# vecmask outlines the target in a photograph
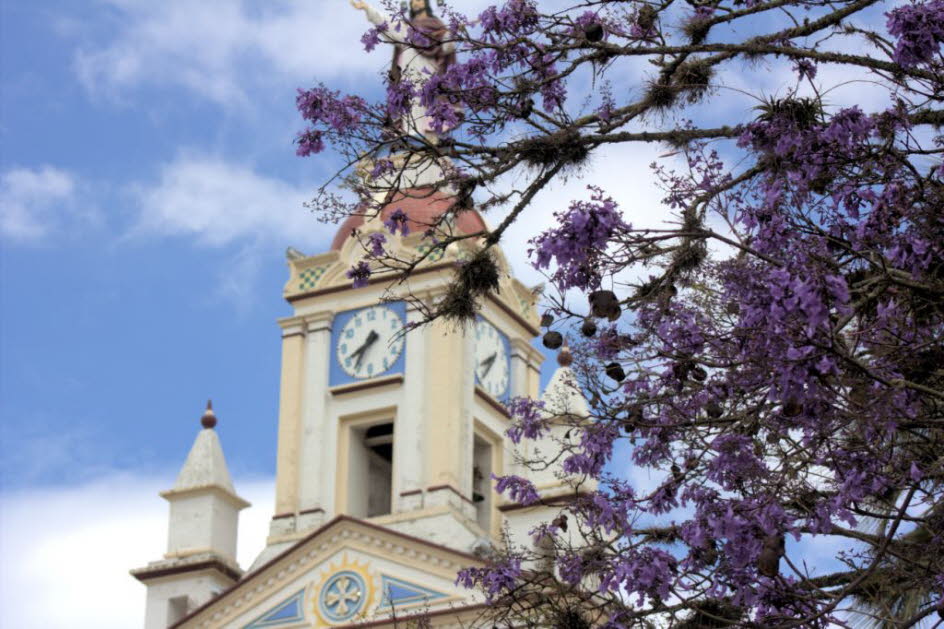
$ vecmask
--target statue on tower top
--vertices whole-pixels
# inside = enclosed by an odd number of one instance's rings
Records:
[[[423,137],[432,144],[438,143],[438,138],[444,130],[444,119],[453,118],[458,121],[458,108],[440,101],[436,102],[437,112],[433,113],[421,101],[421,90],[430,77],[443,73],[455,60],[455,44],[448,39],[449,33],[443,21],[434,15],[429,0],[409,0],[409,19],[392,21],[364,0],[350,0],[353,7],[364,12],[369,22],[373,24],[379,40],[393,44],[393,56],[390,72],[390,84],[393,91],[410,95],[409,109],[396,123],[398,132],[405,136]],[[402,86],[407,89],[397,89]]]

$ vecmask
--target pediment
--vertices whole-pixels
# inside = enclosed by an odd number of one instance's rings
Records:
[[[476,604],[471,592],[455,584],[456,573],[463,567],[482,564],[476,557],[345,516],[333,520],[245,577],[238,583],[175,625],[180,628],[291,629],[298,627],[336,627],[430,612],[439,614]]]

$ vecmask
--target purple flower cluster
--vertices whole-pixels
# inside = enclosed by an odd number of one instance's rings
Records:
[[[944,42],[944,0],[930,0],[926,2],[917,2],[894,9],[886,14],[888,32],[897,38],[893,56],[895,62],[906,68],[912,68],[924,64],[928,64],[940,58],[941,47]]]
[[[515,475],[497,476],[493,475],[492,478],[497,481],[495,488],[496,492],[501,493],[507,493],[511,499],[520,504],[525,505],[529,505],[539,501],[540,497],[531,481]]]
[[[353,280],[352,285],[353,288],[359,288],[367,285],[372,272],[367,262],[362,260],[360,261],[351,268],[346,273],[347,278]]]
[[[401,208],[396,208],[384,222],[385,227],[395,236],[398,232],[404,237],[409,234],[408,216],[406,214]]]
[[[544,418],[544,402],[524,397],[515,397],[508,401],[505,406],[514,423],[508,429],[506,434],[510,437],[515,444],[519,443],[523,437],[529,439],[538,439],[547,431],[548,427]]]
[[[330,90],[323,85],[309,90],[298,90],[296,105],[303,118],[311,124],[310,128],[302,132],[298,138],[299,147],[298,154],[304,156],[320,152],[324,149],[323,138],[325,134],[340,136],[353,132],[359,128],[368,109],[365,101],[357,96],[341,96],[339,92]]]
[[[575,287],[583,289],[591,289],[599,287],[602,274],[605,270],[604,259],[605,251],[611,240],[630,228],[622,219],[616,203],[596,188],[590,188],[592,192],[590,201],[574,201],[566,212],[555,212],[555,217],[560,226],[549,230],[531,240],[529,253],[534,259],[533,265],[539,269],[547,269],[553,260],[557,267],[553,275],[554,282],[565,289]]]

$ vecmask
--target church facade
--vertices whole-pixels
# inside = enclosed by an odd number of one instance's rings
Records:
[[[365,287],[353,288],[345,272],[364,255],[359,238],[382,230],[390,248],[405,255],[429,252],[422,227],[446,212],[454,200],[439,192],[417,190],[423,193],[403,195],[373,218],[351,217],[340,227],[329,251],[313,256],[291,255],[284,296],[294,311],[281,321],[282,351],[275,506],[265,546],[251,566],[241,569],[235,559],[238,512],[249,504],[238,496],[228,473],[210,407],[202,419],[203,426],[173,488],[161,494],[170,504],[168,550],[163,558],[131,572],[147,589],[146,629],[373,626],[405,626],[421,617],[432,626],[467,626],[483,611],[482,599],[455,583],[459,569],[482,564],[491,550],[509,542],[530,545],[529,529],[555,516],[554,507],[516,505],[494,492],[493,476],[516,474],[532,479],[542,497],[559,499],[575,493],[565,478],[551,469],[532,473],[520,463],[535,446],[549,453],[560,435],[550,434],[541,442],[516,447],[505,434],[511,422],[502,402],[515,396],[539,397],[541,352],[531,345],[540,328],[533,292],[512,276],[500,250],[496,255],[502,274],[500,290],[482,304],[478,320],[462,329],[441,320],[400,334],[422,316],[406,295],[433,302],[452,282],[454,266],[481,245],[474,239],[461,240],[427,258],[404,285],[379,272]],[[586,405],[568,367],[560,366],[543,395],[548,414],[586,414]],[[450,228],[473,234],[486,227],[481,216],[472,209],[450,218]],[[397,208],[409,216],[410,234],[393,238],[382,223]]]

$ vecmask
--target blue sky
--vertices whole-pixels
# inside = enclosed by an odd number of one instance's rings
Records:
[[[162,555],[166,508],[155,492],[169,487],[193,440],[206,398],[213,397],[227,459],[238,490],[256,504],[243,517],[239,558],[245,563],[263,543],[274,474],[280,338],[275,319],[291,312],[280,296],[287,274],[283,252],[289,244],[311,253],[325,250],[336,228],[318,223],[302,205],[336,167],[330,157],[295,158],[292,139],[302,124],[294,108],[295,89],[322,80],[339,89],[368,93],[390,58],[385,50],[364,54],[359,40],[366,23],[344,0],[0,0],[0,519],[0,551],[5,558],[0,578],[0,626],[125,627],[141,623],[144,592],[124,571]],[[634,225],[656,224],[664,218],[647,168],[664,147],[611,147],[593,159],[585,177],[561,183],[542,193],[529,217],[511,230],[506,251],[517,274],[529,285],[541,280],[524,259],[525,238],[549,223],[562,198],[575,198],[587,183],[600,184],[618,200]],[[788,67],[777,65],[727,77],[715,106],[736,116],[756,104],[739,96],[741,88],[776,89],[791,75]],[[869,94],[854,86],[833,93],[834,102],[869,102]],[[94,592],[108,591],[116,602],[103,612]],[[473,14],[486,2],[465,0],[455,5]],[[75,585],[62,600],[63,579]]]
[[[144,591],[125,571],[162,556],[167,506],[155,493],[170,486],[193,440],[206,398],[213,397],[225,453],[238,490],[256,504],[242,517],[240,559],[245,564],[261,549],[271,511],[276,443],[280,341],[276,319],[291,313],[280,292],[288,276],[283,252],[288,244],[312,253],[325,250],[336,227],[317,222],[303,206],[336,165],[328,158],[302,160],[294,155],[293,137],[302,124],[294,108],[295,90],[321,79],[343,90],[375,85],[389,55],[362,52],[363,17],[344,2],[293,0],[164,0],[0,0],[0,481],[0,550],[5,558],[0,577],[0,626],[136,626],[143,619]],[[539,280],[517,252],[511,261],[529,282]],[[114,597],[108,611],[95,602],[103,590]],[[63,579],[72,583],[68,595],[61,592]]]

